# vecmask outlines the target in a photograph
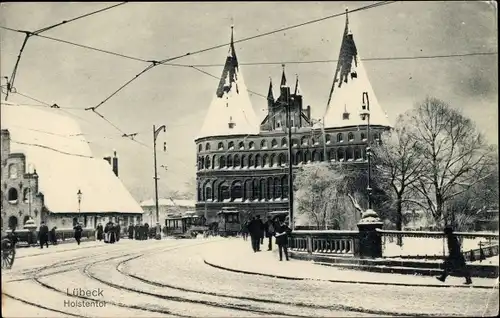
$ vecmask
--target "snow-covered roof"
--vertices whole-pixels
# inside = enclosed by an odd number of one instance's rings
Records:
[[[373,125],[390,126],[387,116],[378,101],[357,50],[352,33],[349,31],[348,18],[346,18],[346,23],[333,85],[333,91],[324,116],[324,124],[325,128],[334,128],[351,126],[366,125],[367,121],[360,118],[359,113],[362,107],[363,93],[367,91],[369,100],[370,124]],[[349,113],[348,118],[344,117],[344,113]]]
[[[247,134],[258,134],[260,130],[260,122],[253,109],[245,83],[240,69],[238,63],[234,47],[233,38],[233,34],[231,34],[231,41],[229,51],[222,74],[217,90],[206,115],[205,120],[199,133],[197,139],[205,137]]]
[[[11,153],[23,153],[26,158],[26,172],[32,172],[35,168],[39,178],[39,190],[44,196],[44,204],[51,213],[65,213],[78,212],[78,206],[77,193],[79,189],[82,193],[80,208],[82,213],[143,213],[142,209],[112,170],[108,162],[100,158],[94,158],[88,143],[83,136],[79,126],[73,119],[56,113],[52,110],[48,111],[23,105],[7,104],[2,103],[1,114],[1,128],[9,130],[11,142],[10,147]]]
[[[159,206],[170,206],[189,207],[195,207],[196,202],[193,200],[174,199],[166,198],[162,198],[158,200],[159,204]],[[143,201],[139,204],[143,207],[146,207],[155,206],[155,200],[153,199],[149,199],[147,200]]]

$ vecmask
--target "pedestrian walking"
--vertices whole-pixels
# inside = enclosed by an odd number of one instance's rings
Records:
[[[120,240],[121,232],[121,227],[119,223],[115,223],[116,238],[116,242],[118,242]]]
[[[56,232],[57,228],[55,225],[50,231],[49,238],[52,244],[53,245],[57,245],[57,237]]]
[[[128,237],[129,239],[133,239],[134,237],[134,225],[130,224],[128,228]]]
[[[103,224],[99,223],[96,230],[97,234],[97,240],[102,241],[103,239],[103,234],[104,230],[102,225]]]
[[[38,234],[39,238],[40,248],[43,249],[43,245],[47,245],[46,246],[48,249],[49,234],[49,230],[47,226],[44,221],[42,221],[39,227],[39,232]]]
[[[454,273],[465,278],[465,284],[472,284],[470,272],[467,267],[465,259],[461,251],[460,244],[457,237],[453,232],[453,228],[450,226],[446,226],[444,230],[447,239],[448,251],[448,255],[444,262],[443,267],[444,270],[442,276],[435,277],[443,283],[450,274],[450,273]]]
[[[260,252],[260,245],[263,245],[264,243],[265,230],[265,226],[264,223],[260,217],[260,215],[257,216],[257,221],[259,225],[259,239],[260,243],[258,246]]]
[[[289,227],[288,222],[284,221],[286,222],[280,222],[280,225],[277,227],[275,237],[276,235],[276,243],[278,246],[280,261],[284,260],[283,259],[283,253],[285,256],[287,261],[289,261],[288,248],[288,237],[292,231]]]
[[[78,245],[80,245],[80,243],[82,235],[83,230],[80,224],[80,223],[77,222],[73,229],[74,229],[74,237]]]
[[[267,239],[268,237],[268,251],[271,251],[272,249],[272,240],[275,234],[275,229],[276,225],[274,221],[274,219],[273,221],[270,215],[269,217],[268,215],[267,220],[264,225],[265,225],[265,235]]]
[[[134,236],[135,240],[139,240],[140,238],[140,226],[139,224],[135,224],[134,229]]]
[[[110,244],[114,244],[116,241],[116,224],[110,221],[109,232],[108,230],[109,238],[109,242]]]
[[[105,226],[104,229],[104,242],[106,243],[110,243],[111,232],[112,228],[112,222],[110,221],[108,221]]]
[[[150,224],[146,223],[144,225],[144,238],[142,239],[147,240],[149,237],[149,225]]]
[[[248,228],[249,222],[247,219],[247,222],[246,220],[242,226],[242,227],[241,231],[242,235],[244,241],[247,241],[248,237]]]

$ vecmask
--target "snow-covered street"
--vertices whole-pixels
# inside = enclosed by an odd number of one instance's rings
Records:
[[[50,316],[115,317],[121,316],[154,317],[159,316],[208,317],[300,316],[304,317],[425,315],[430,316],[494,316],[498,311],[498,288],[444,288],[393,286],[337,283],[314,280],[291,280],[235,273],[214,268],[204,263],[203,256],[225,247],[240,246],[245,249],[245,244],[235,244],[235,239],[212,238],[189,240],[135,241],[123,240],[113,245],[94,242],[88,242],[81,245],[61,245],[47,249],[18,249],[17,259],[12,269],[2,271],[3,317]],[[242,253],[233,253],[228,249],[226,258],[237,257]],[[251,253],[247,262],[259,261],[257,255]]]

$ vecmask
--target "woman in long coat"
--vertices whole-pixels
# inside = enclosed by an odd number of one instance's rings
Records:
[[[108,231],[109,237],[109,243],[113,244],[114,243],[116,242],[116,224],[115,224],[112,222],[110,222],[109,233]]]
[[[80,224],[78,222],[74,227],[74,237],[77,242],[78,245],[80,245],[80,242],[82,235],[83,230]]]
[[[102,241],[103,237],[103,227],[101,223],[99,223],[97,227],[97,240]]]

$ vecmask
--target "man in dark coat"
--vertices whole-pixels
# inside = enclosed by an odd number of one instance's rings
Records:
[[[110,244],[114,244],[116,241],[116,224],[110,221],[109,232],[108,231],[109,237],[109,242]]]
[[[149,225],[150,224],[146,223],[144,225],[144,240],[147,240],[149,237]]]
[[[134,227],[131,223],[128,228],[128,237],[129,239],[133,239],[134,237]]]
[[[48,249],[49,234],[49,230],[47,226],[44,221],[42,221],[39,228],[39,238],[40,248],[43,249],[43,245],[47,245],[46,246]]]
[[[83,230],[80,224],[81,223],[77,223],[73,228],[75,232],[74,233],[74,237],[77,242],[78,245],[80,245],[80,242],[82,235]]]
[[[97,240],[101,241],[103,238],[103,234],[104,230],[102,225],[103,224],[99,223],[96,230],[97,232]]]
[[[120,240],[121,232],[121,227],[119,223],[117,223],[119,222],[115,223],[116,238],[116,242],[118,242]]]
[[[453,228],[450,226],[446,226],[444,230],[447,239],[448,251],[448,255],[444,263],[443,267],[444,270],[442,275],[436,278],[441,281],[444,282],[451,272],[453,272],[459,275],[464,277],[466,279],[465,284],[472,284],[471,276],[469,270],[467,269],[465,259],[461,251],[460,244],[457,238],[453,233]]]
[[[134,236],[135,240],[139,240],[140,238],[140,228],[139,224],[135,224],[134,229]]]
[[[108,221],[105,226],[104,229],[104,234],[105,232],[104,238],[104,242],[106,243],[110,243],[111,232],[112,226],[112,222],[110,221]]]
[[[57,245],[57,237],[56,232],[57,228],[55,225],[50,231],[49,237],[51,242],[53,245]]]
[[[260,220],[260,216],[256,216],[253,220],[251,220],[248,227],[251,238],[252,246],[252,247],[255,253],[256,252],[260,251],[260,243],[261,237],[263,233],[263,226],[264,228],[261,218]]]
[[[272,249],[272,238],[274,237],[276,224],[275,224],[274,220],[271,219],[271,216],[268,216],[267,220],[264,225],[265,227],[265,235],[268,239],[268,251],[271,251]]]
[[[245,240],[246,241],[248,237],[248,229],[249,221],[247,220],[242,226],[241,232],[242,234],[243,240]]]
[[[292,230],[288,227],[288,222],[281,222],[281,224],[277,227],[275,237],[276,235],[276,243],[278,246],[280,261],[282,261],[283,255],[284,254],[285,254],[286,260],[289,261],[288,250],[288,237]]]
[[[265,227],[264,223],[260,217],[258,214],[257,219],[260,228],[259,237],[259,242],[258,248],[260,252],[260,245],[264,244],[265,228]]]

